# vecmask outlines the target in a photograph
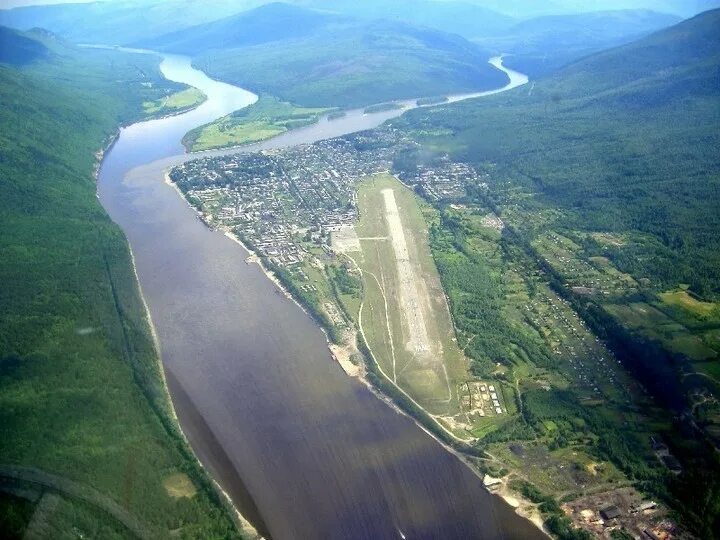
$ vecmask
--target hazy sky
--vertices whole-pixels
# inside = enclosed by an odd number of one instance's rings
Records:
[[[10,8],[22,6],[43,4],[76,3],[85,3],[97,0],[0,0],[0,8]]]

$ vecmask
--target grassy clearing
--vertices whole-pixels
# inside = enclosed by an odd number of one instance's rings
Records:
[[[197,151],[241,145],[268,139],[290,130],[317,122],[320,117],[332,109],[322,108],[310,108],[298,107],[270,96],[262,96],[255,104],[220,119],[214,122],[191,131],[183,138],[183,143],[190,151]]]
[[[151,117],[159,117],[167,115],[176,114],[195,108],[204,102],[207,98],[203,92],[198,89],[192,87],[152,101],[145,101],[143,104],[143,110],[145,114]]]
[[[163,484],[168,494],[172,497],[176,499],[184,497],[191,498],[195,496],[198,491],[187,474],[181,473],[174,473],[164,479]]]
[[[671,350],[682,354],[694,361],[700,361],[709,360],[717,357],[718,353],[714,350],[706,346],[698,336],[685,333],[673,336],[668,345]]]
[[[716,315],[720,320],[720,308],[717,303],[707,302],[702,301],[694,297],[686,290],[677,290],[662,293],[658,296],[664,304],[673,307],[678,307],[699,318],[708,318]]]
[[[626,304],[614,304],[606,305],[605,309],[627,327],[659,342],[670,351],[684,355],[692,361],[701,361],[716,358],[720,349],[720,343],[706,337],[701,328],[697,330],[692,327],[696,316],[684,307],[687,301],[684,293],[671,293],[671,296],[663,295],[663,303],[656,306],[642,302]],[[657,308],[667,306],[670,301],[673,308],[667,313]],[[690,299],[694,307],[699,303],[695,299]],[[683,307],[679,309],[680,301]],[[668,316],[673,314],[675,318]]]

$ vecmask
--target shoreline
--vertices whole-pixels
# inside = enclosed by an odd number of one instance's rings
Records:
[[[212,228],[207,222],[205,215],[189,202],[178,186],[170,179],[170,170],[166,169],[163,174],[164,183],[172,187],[209,230],[222,234],[240,246],[247,254],[246,264],[257,263],[263,273],[279,290],[285,297],[296,305],[307,315],[311,317],[319,329],[323,332],[328,348],[331,362],[337,363],[348,376],[357,379],[374,395],[398,414],[403,415],[464,464],[482,482],[487,475],[479,470],[472,462],[469,455],[453,447],[441,439],[422,421],[403,409],[392,397],[374,384],[367,376],[368,369],[364,364],[357,365],[351,362],[350,355],[344,356],[348,349],[353,349],[350,345],[342,346],[334,344],[330,339],[327,331],[289,291],[271,269],[267,268],[256,252],[248,246],[236,235],[225,227]],[[528,511],[536,506],[518,494],[511,494],[503,481],[503,490],[493,491],[483,484],[485,491],[492,496],[498,497],[520,517],[529,521],[545,535],[550,536],[545,528],[541,515]],[[366,354],[354,347],[355,351],[368,361],[373,362],[387,382],[395,387],[416,406],[432,419],[433,424],[463,445],[468,443],[449,431],[402,389],[389,380],[374,358],[366,358]],[[477,459],[493,459],[489,457]],[[372,356],[372,351],[368,348]]]

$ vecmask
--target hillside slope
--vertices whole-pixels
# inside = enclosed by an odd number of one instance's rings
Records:
[[[114,0],[110,2],[31,6],[0,11],[0,24],[24,30],[37,26],[46,28],[74,42],[113,44],[124,44],[155,37],[196,25],[220,20],[269,3],[273,0],[208,0],[201,2],[186,0],[147,0],[141,3],[137,0]],[[466,1],[406,0],[387,2],[383,0],[352,1],[312,0],[290,0],[287,2],[301,7],[320,9],[327,13],[369,19],[385,19],[420,25],[469,37],[493,35],[515,22],[511,17]]]
[[[341,23],[345,18],[339,16],[314,10],[306,9],[283,3],[270,3],[262,7],[225,18],[138,42],[137,44],[150,49],[190,55],[195,55],[210,50],[219,50],[232,49],[278,41],[297,39],[313,34],[333,24]]]
[[[483,46],[508,54],[506,64],[527,74],[534,78],[548,74],[582,57],[637,40],[651,33],[676,24],[682,20],[678,16],[644,10],[619,10],[538,17],[518,23],[503,33],[476,41]]]
[[[114,45],[121,45],[229,16],[264,3],[264,0],[206,0],[202,2],[191,0],[114,0],[110,2],[70,3],[51,5],[33,5],[6,10],[0,8],[0,24],[25,31],[39,26],[51,31],[72,42]]]
[[[303,5],[325,10],[329,12],[367,19],[384,19],[416,25],[461,35],[467,38],[499,34],[517,21],[511,17],[480,5],[462,1],[412,0],[397,0],[393,2],[382,0],[366,0],[362,2],[351,0],[300,0]]]
[[[505,75],[487,64],[489,54],[460,36],[389,21],[361,21],[281,4],[271,4],[224,21],[199,26],[153,40],[150,45],[174,52],[195,51],[195,64],[217,78],[246,87],[260,94],[269,94],[298,105],[313,107],[337,106],[342,107],[362,106],[395,99],[428,96],[501,87],[508,81]],[[264,28],[274,28],[272,33],[264,32]]]
[[[0,27],[0,63],[16,66],[19,66],[31,63],[46,57],[50,52],[44,44],[21,33],[5,27]]]
[[[689,17],[720,6],[720,0],[557,0],[558,4],[567,11],[586,11],[634,9],[639,9],[654,10],[667,13],[671,13],[685,17]]]
[[[720,57],[720,34],[717,30],[720,25],[720,9],[707,12],[641,40],[622,47],[600,53],[572,64],[562,71],[561,79],[578,89],[581,85],[595,92],[628,84],[632,85],[641,80],[653,80],[660,86],[677,82],[684,82],[683,75],[693,75],[712,78]]]
[[[147,537],[164,538],[171,529],[186,537],[238,537],[232,519],[183,441],[171,413],[126,240],[98,203],[93,175],[97,152],[121,124],[141,119],[142,103],[162,96],[166,89],[155,58],[109,51],[79,50],[41,32],[14,36],[15,49],[7,48],[2,54],[15,58],[27,52],[27,40],[36,42],[32,48],[51,51],[45,58],[17,67],[0,61],[0,243],[0,504],[0,537],[20,537],[37,507],[45,513],[39,523],[43,537],[131,538],[140,529]],[[7,529],[11,516],[22,516]],[[177,487],[188,497],[177,498]]]
[[[537,83],[532,92],[520,88],[507,96],[444,107],[441,113],[414,111],[406,115],[408,129],[434,123],[455,133],[455,154],[474,163],[489,160],[507,164],[506,172],[537,191],[537,196],[567,209],[574,216],[582,208],[583,228],[637,227],[660,238],[672,251],[683,251],[672,256],[673,281],[692,283],[699,294],[720,297],[719,263],[720,213],[715,212],[720,202],[716,196],[718,166],[717,145],[720,89],[717,84],[720,67],[720,36],[715,30],[720,22],[720,11],[712,11],[636,42],[580,60],[548,79]],[[671,272],[661,264],[651,270],[649,261],[644,264],[652,275]],[[678,238],[674,244],[665,237]],[[680,195],[684,204],[676,204]]]

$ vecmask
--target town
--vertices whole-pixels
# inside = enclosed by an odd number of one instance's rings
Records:
[[[331,248],[330,234],[352,225],[357,219],[356,185],[361,179],[391,169],[396,149],[413,145],[389,129],[371,137],[359,134],[297,147],[250,154],[242,153],[215,158],[206,158],[190,161],[171,170],[170,177],[200,214],[201,218],[208,226],[225,230],[234,234],[258,255],[277,265],[285,267],[296,265],[308,257],[307,242]],[[468,165],[455,163],[445,157],[436,164],[419,168],[416,176],[402,179],[412,184],[428,198],[435,200],[462,197],[467,182],[484,185],[482,176]]]

